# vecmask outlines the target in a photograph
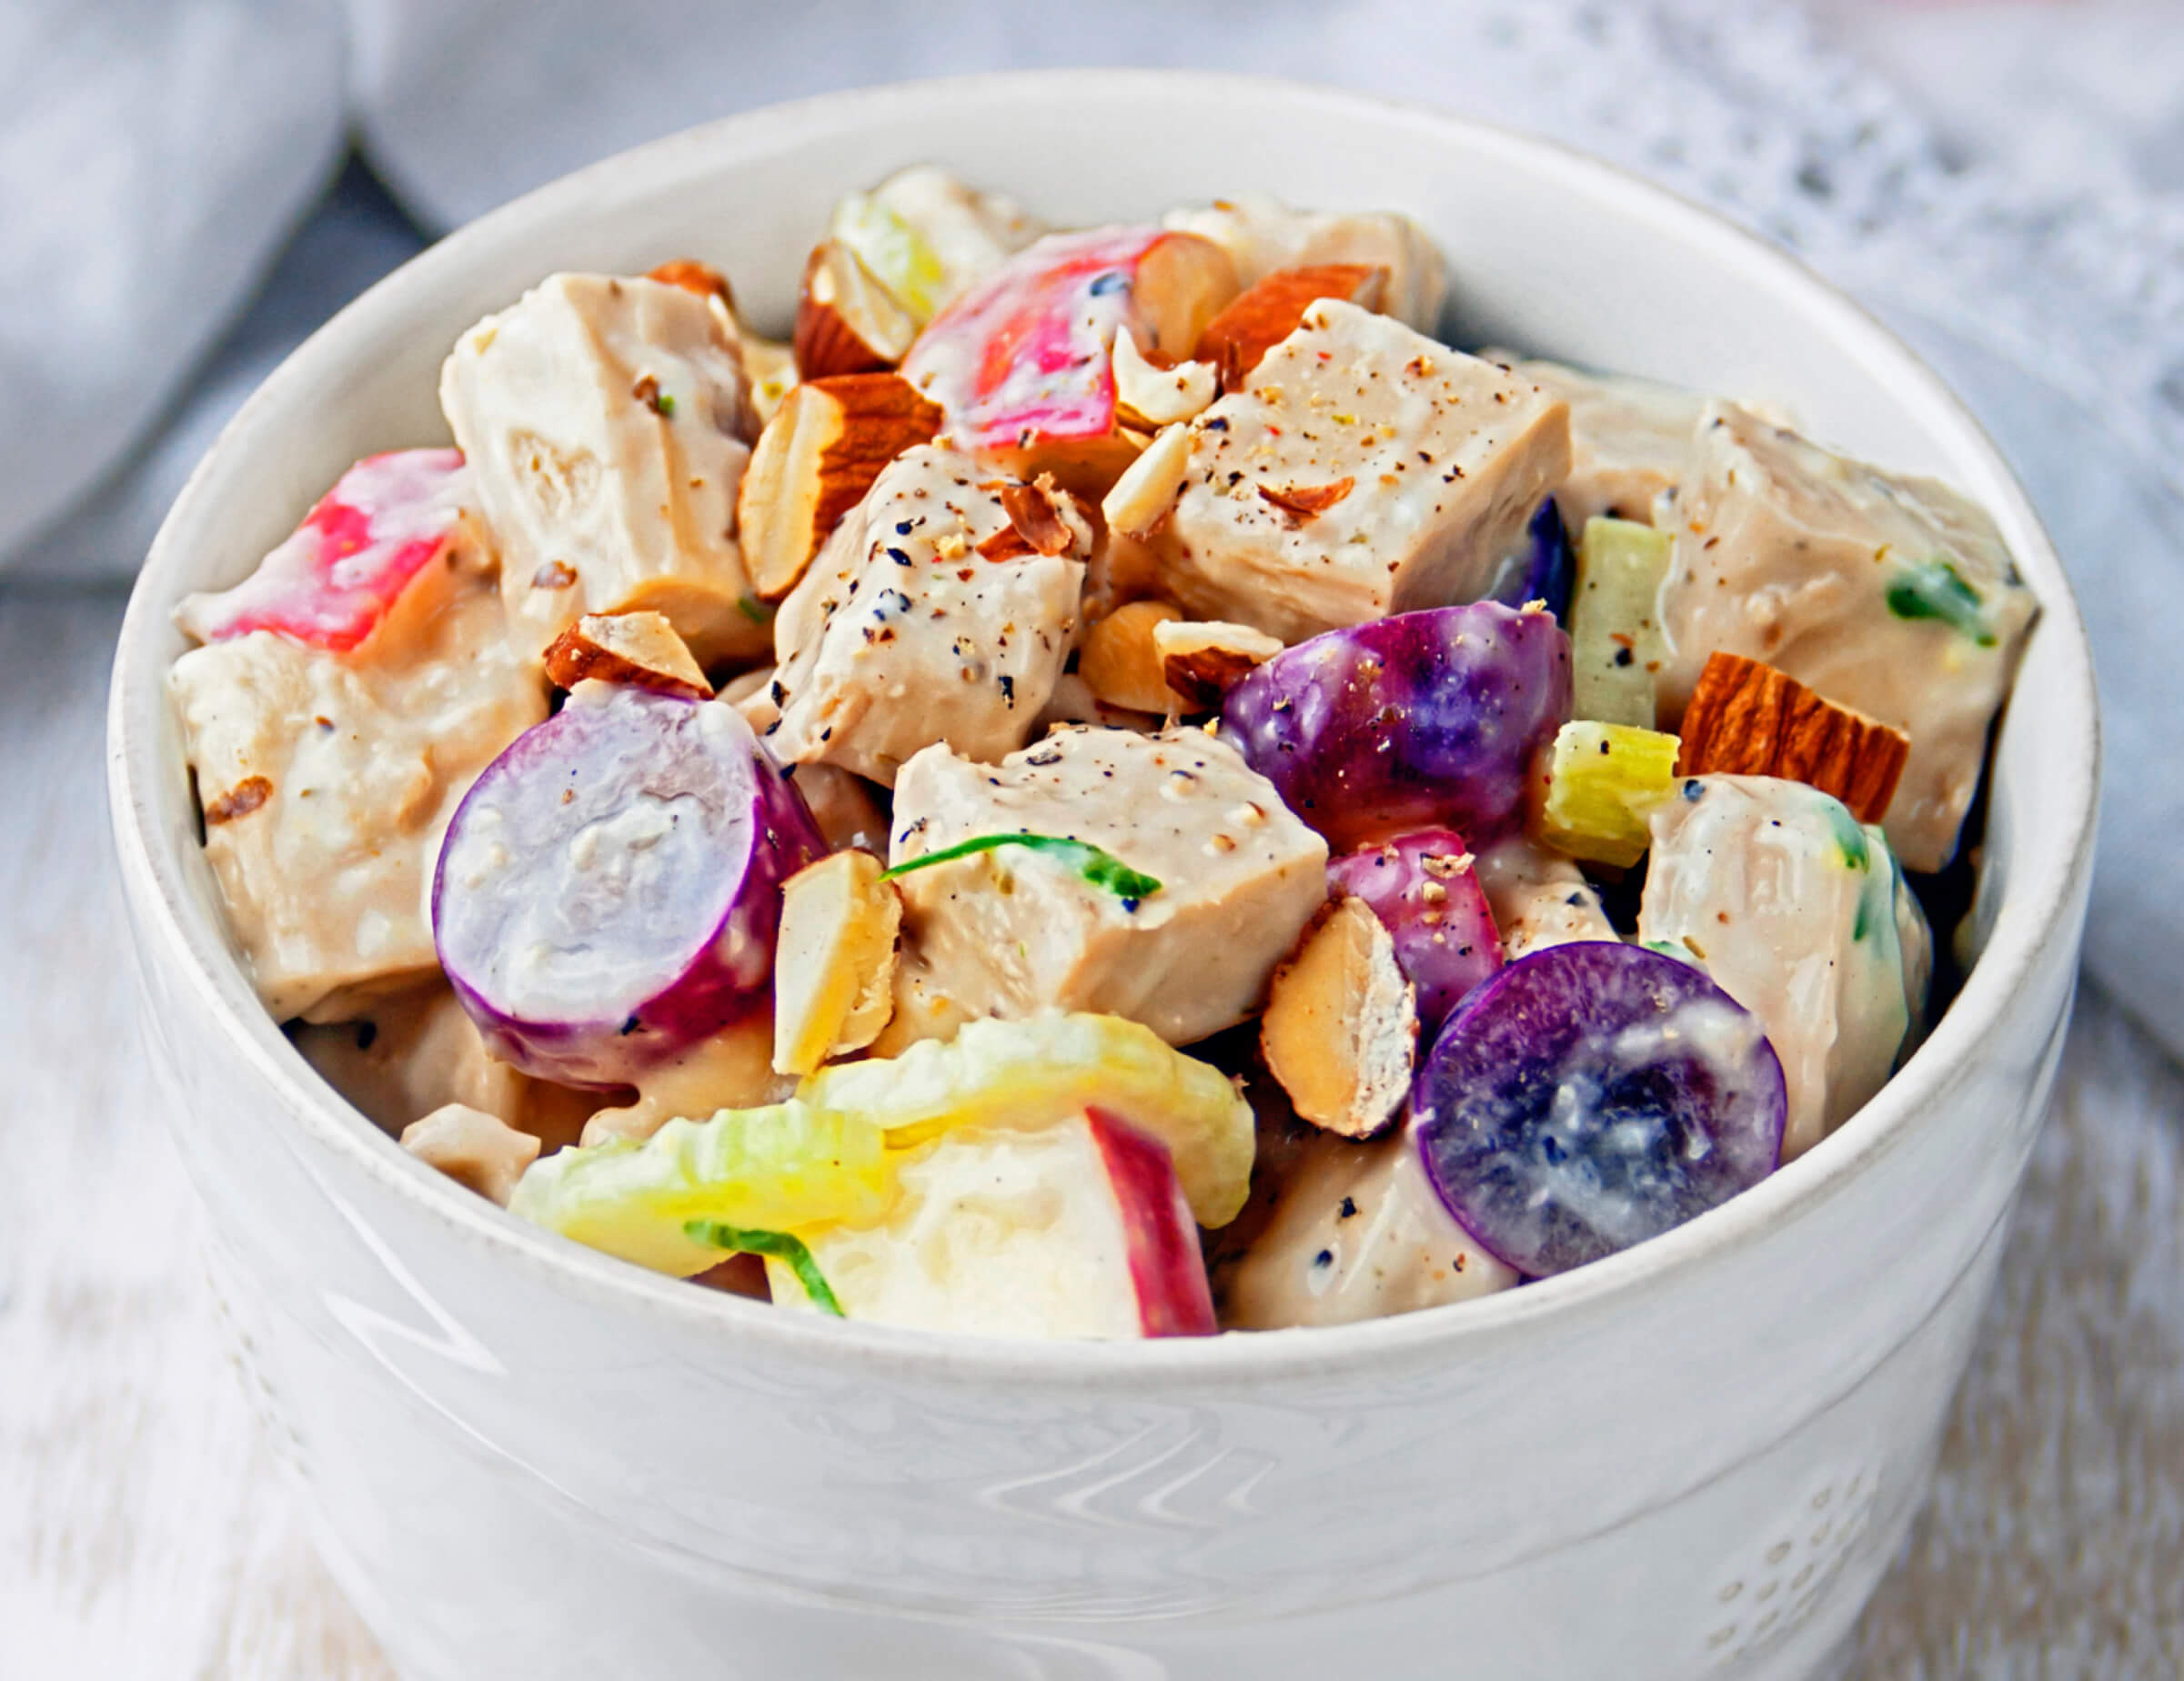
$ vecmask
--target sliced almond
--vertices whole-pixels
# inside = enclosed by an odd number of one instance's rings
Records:
[[[546,674],[557,687],[567,690],[588,679],[704,699],[712,695],[712,687],[668,619],[657,611],[639,610],[619,614],[585,616],[559,635],[545,652]]]
[[[1112,355],[1112,367],[1122,420],[1149,430],[1189,419],[1208,407],[1219,392],[1218,372],[1211,364],[1192,360],[1159,367],[1141,353],[1127,325],[1117,330]]]
[[[1197,341],[1193,358],[1216,367],[1223,391],[1239,390],[1268,350],[1297,330],[1306,308],[1323,298],[1338,298],[1372,310],[1380,308],[1389,273],[1384,267],[1342,264],[1296,267],[1271,272],[1242,294],[1208,324]]]
[[[697,259],[679,258],[662,264],[649,271],[646,278],[718,299],[733,316],[735,309],[733,295],[726,277],[719,270]]]
[[[521,1175],[540,1153],[540,1140],[487,1112],[458,1102],[449,1102],[406,1126],[399,1140],[403,1147],[446,1175],[505,1208]]]
[[[1716,773],[1766,775],[1804,782],[1840,799],[1861,822],[1880,822],[1892,799],[1908,755],[1907,734],[1829,700],[1772,666],[1718,650],[1709,657],[1684,716],[1676,772],[1680,777]]]
[[[1162,601],[1141,600],[1120,607],[1088,628],[1080,651],[1078,671],[1097,701],[1102,705],[1160,715],[1174,710],[1178,700],[1166,683],[1162,658],[1154,640],[1159,626],[1183,618],[1180,610]]]
[[[1268,1066],[1301,1116],[1327,1130],[1353,1138],[1369,1137],[1392,1122],[1410,1089],[1417,1027],[1414,990],[1396,963],[1392,936],[1363,900],[1344,898],[1323,907],[1288,961],[1274,974],[1262,1025],[1262,1049]]]
[[[784,885],[776,956],[773,1067],[777,1072],[807,1076],[830,1059],[870,1045],[893,1015],[895,955],[902,906],[893,883],[881,880],[882,865],[868,852],[850,851],[834,853],[800,871]]]
[[[831,238],[815,248],[808,261],[800,290],[793,342],[797,368],[805,380],[891,368],[902,359],[917,332],[919,325],[848,246]]]
[[[760,434],[738,491],[738,523],[744,560],[754,590],[762,600],[779,600],[795,585],[840,518],[860,501],[882,469],[905,449],[933,439],[943,414],[897,374],[883,372],[837,376],[808,381],[790,389]]]
[[[1190,355],[1211,322],[1237,297],[1242,285],[1233,258],[1220,245],[1196,235],[1173,231],[1148,248],[1140,258],[1132,279],[1132,297],[1137,317],[1147,327],[1147,342],[1141,347],[1146,353],[1178,362]]]
[[[1053,556],[1090,548],[1092,527],[1072,494],[1058,488],[1051,475],[1042,474],[1033,483],[998,482],[981,487],[994,491],[1011,524],[978,544],[978,552],[989,560],[1008,560],[1033,555]]]
[[[1301,525],[1344,500],[1354,487],[1354,478],[1345,477],[1330,483],[1313,486],[1273,487],[1263,483],[1256,487],[1259,496]]]
[[[1187,477],[1191,452],[1191,428],[1179,425],[1164,428],[1122,474],[1102,501],[1102,514],[1110,529],[1142,539],[1173,507]]]
[[[1203,711],[1217,708],[1229,687],[1283,648],[1280,639],[1249,626],[1222,621],[1193,621],[1178,619],[1156,624],[1152,631],[1165,682],[1187,710]]]

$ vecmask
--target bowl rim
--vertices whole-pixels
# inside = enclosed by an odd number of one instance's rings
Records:
[[[115,651],[106,743],[109,811],[142,963],[177,966],[206,998],[230,1055],[240,1059],[298,1124],[392,1195],[508,1264],[538,1268],[546,1283],[622,1313],[650,1313],[696,1334],[761,1339],[780,1354],[830,1366],[946,1382],[1196,1394],[1326,1373],[1457,1357],[1465,1345],[1637,1292],[1749,1245],[1778,1223],[1840,1194],[1891,1154],[1917,1113],[1964,1078],[2018,991],[2058,945],[2069,946],[2090,856],[2098,800],[2100,727],[2087,635],[2064,569],[2020,483],[1983,428],[1931,368],[1869,312],[1788,254],[1698,203],[1569,146],[1421,104],[1281,77],[1190,70],[1038,69],[897,82],[775,104],[689,128],[607,157],[513,199],[428,247],[350,302],[286,357],[226,424],[167,512],[135,586]],[[1797,300],[1895,388],[1927,434],[1969,447],[1993,478],[1992,509],[2022,570],[2039,574],[2040,639],[2063,645],[2050,705],[2073,714],[2088,750],[2054,769],[2048,792],[2068,809],[2063,840],[2042,857],[2018,861],[1980,961],[1929,1036],[1867,1106],[1818,1145],[1751,1189],[1675,1230],[1578,1270],[1472,1301],[1344,1325],[1132,1342],[1022,1341],[837,1321],[690,1287],[517,1220],[412,1157],[311,1070],[261,1005],[211,916],[195,902],[156,812],[166,662],[160,643],[212,465],[251,445],[261,415],[340,365],[344,343],[461,274],[472,253],[581,207],[592,191],[630,172],[669,182],[722,149],[790,140],[853,109],[867,123],[906,122],[942,102],[1043,89],[1053,98],[1067,83],[1073,96],[1224,95],[1284,102],[1310,115],[1406,128],[1424,145],[1457,145],[1473,159],[1518,159],[1557,182],[1624,196],[1685,245]]]

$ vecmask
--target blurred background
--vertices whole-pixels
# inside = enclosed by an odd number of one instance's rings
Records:
[[[1874,1676],[2175,1675],[2184,1671],[2184,897],[2172,891],[2184,773],[2168,732],[2184,709],[2177,597],[2184,578],[2184,5],[2167,0],[1127,0],[1070,7],[706,0],[9,0],[0,6],[0,1137],[14,1168],[0,1183],[0,1676],[385,1676],[369,1640],[322,1577],[223,1356],[189,1235],[194,1217],[137,1056],[117,910],[108,882],[99,757],[105,671],[128,583],[167,503],[227,415],[287,350],[356,293],[450,228],[570,168],[679,127],[782,98],[885,80],[1014,65],[1135,63],[1277,73],[1353,86],[1551,134],[1656,177],[1797,250],[1898,327],[1960,388],[2017,463],[2078,578],[2108,700],[2109,783],[2085,993],[2058,1105],[2018,1213],[2018,1241],[1951,1430],[1937,1498],[1866,1623],[1863,1658]]]

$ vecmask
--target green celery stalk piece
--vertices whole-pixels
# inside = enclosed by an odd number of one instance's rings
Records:
[[[1134,870],[1097,846],[1070,838],[1027,832],[976,836],[883,871],[881,881],[893,880],[910,872],[1002,847],[1021,847],[1053,856],[1067,863],[1085,881],[1119,897],[1127,910],[1134,911],[1138,902],[1162,890],[1162,881]]]
[[[753,1228],[740,1228],[699,1219],[685,1223],[685,1234],[695,1242],[734,1253],[751,1253],[780,1259],[791,1268],[810,1301],[822,1311],[837,1318],[846,1316],[807,1245],[792,1233]]]
[[[1537,838],[1575,858],[1625,868],[1635,865],[1650,847],[1650,812],[1673,795],[1680,741],[1676,736],[1639,727],[1580,720],[1561,726],[1552,747],[1545,796],[1537,812]]]
[[[1652,728],[1655,722],[1656,674],[1666,653],[1657,616],[1657,597],[1670,561],[1671,539],[1651,526],[1603,517],[1587,519],[1579,540],[1569,622],[1573,660],[1573,714],[1579,720]]]

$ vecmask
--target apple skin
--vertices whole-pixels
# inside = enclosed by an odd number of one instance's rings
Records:
[[[1001,1124],[958,1127],[925,1146],[901,1168],[894,1204],[877,1225],[822,1227],[805,1235],[813,1257],[848,1317],[942,1332],[1023,1338],[1132,1338],[1213,1334],[1218,1329],[1194,1222],[1164,1145],[1112,1112],[1092,1110],[1031,1129]],[[766,1264],[775,1303],[792,1311],[811,1306],[791,1272],[770,1257]]]
[[[188,597],[176,615],[185,630],[209,643],[267,629],[338,655],[353,651],[371,635],[414,579],[463,534],[463,508],[468,493],[464,457],[457,448],[407,449],[363,458],[349,468],[309,511],[294,533],[268,554],[252,575],[227,591]]]
[[[1127,327],[1139,348],[1172,360],[1188,357],[1204,326],[1239,290],[1233,262],[1220,247],[1198,237],[1150,227],[1118,226],[1042,238],[986,277],[932,320],[911,347],[901,370],[924,396],[943,407],[952,439],[963,448],[1001,454],[1022,470],[1052,470],[1072,489],[1119,473],[1136,450],[1120,431],[1112,354],[1118,329]]]
[[[1163,1145],[1103,1110],[1093,1108],[1085,1117],[1105,1168],[1125,1236],[1128,1265],[1146,1336],[1213,1335],[1218,1328],[1197,1233]]]

